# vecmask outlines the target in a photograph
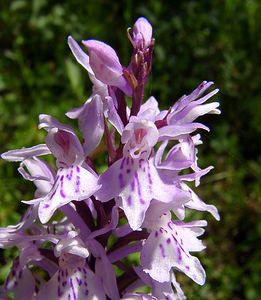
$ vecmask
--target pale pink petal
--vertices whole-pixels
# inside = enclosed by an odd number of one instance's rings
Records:
[[[50,149],[45,145],[47,144],[40,144],[29,148],[25,148],[13,150],[8,151],[2,154],[1,153],[1,158],[5,159],[5,160],[17,162],[22,161],[28,158],[34,157],[35,156],[39,156],[49,154],[51,153]]]

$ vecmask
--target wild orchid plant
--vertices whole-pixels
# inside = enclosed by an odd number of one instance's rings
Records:
[[[32,182],[36,185],[35,199],[23,202],[29,205],[19,224],[0,229],[0,248],[17,247],[20,255],[14,260],[10,273],[1,289],[1,299],[38,300],[51,300],[156,299],[186,299],[175,277],[176,272],[180,271],[202,286],[205,281],[205,272],[198,259],[189,253],[205,249],[198,237],[203,234],[207,222],[203,220],[184,222],[186,208],[209,212],[219,221],[219,215],[216,207],[204,203],[186,183],[193,181],[199,186],[201,177],[210,171],[212,167],[201,169],[197,164],[197,146],[201,144],[200,135],[195,133],[198,129],[210,130],[205,126],[195,121],[199,116],[210,113],[219,114],[218,102],[204,103],[219,91],[205,92],[214,83],[203,81],[191,94],[182,96],[170,109],[160,111],[157,100],[152,96],[143,102],[145,87],[151,71],[154,43],[151,24],[142,16],[127,33],[133,49],[129,67],[122,66],[116,53],[109,45],[97,40],[84,40],[83,45],[89,50],[87,55],[70,35],[67,41],[76,60],[86,69],[93,84],[92,94],[81,107],[73,109],[66,114],[70,119],[77,119],[83,139],[79,140],[71,126],[62,123],[48,115],[40,115],[39,128],[47,131],[45,143],[28,148],[9,151],[1,155],[4,160],[20,162],[19,171],[23,178]],[[99,145],[104,137],[107,148],[108,167],[102,174],[98,174],[91,154]],[[53,167],[40,157],[51,154],[55,157],[57,168]],[[137,264],[132,266],[128,257],[137,252]],[[148,287],[148,294],[139,292],[144,285]]]

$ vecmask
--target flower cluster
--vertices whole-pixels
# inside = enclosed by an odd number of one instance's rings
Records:
[[[4,285],[0,289],[1,299],[38,300],[53,299],[67,300],[144,299],[186,299],[175,277],[177,271],[182,272],[198,284],[203,285],[205,281],[205,272],[198,258],[190,253],[205,249],[198,237],[203,234],[206,221],[202,220],[184,222],[186,209],[208,211],[219,221],[219,215],[215,206],[204,203],[195,193],[187,183],[193,181],[199,186],[201,176],[209,172],[213,167],[202,169],[197,164],[197,146],[202,143],[197,129],[209,130],[206,126],[195,121],[199,116],[210,113],[219,115],[218,102],[206,103],[218,90],[205,93],[213,83],[204,81],[191,93],[182,97],[167,110],[160,111],[157,100],[152,96],[144,101],[144,90],[151,71],[154,43],[151,24],[142,16],[127,33],[133,48],[129,66],[122,66],[116,52],[108,45],[98,40],[84,40],[83,44],[87,49],[87,54],[70,35],[68,39],[69,46],[75,58],[86,70],[93,85],[92,94],[82,106],[66,113],[68,118],[77,119],[82,138],[78,138],[71,126],[61,123],[51,116],[43,114],[39,116],[39,129],[46,129],[45,143],[28,148],[7,151],[1,155],[3,159],[20,163],[18,170],[25,180],[32,181],[36,188],[34,199],[29,201],[21,201],[27,204],[28,208],[18,224],[0,229],[0,248],[17,247],[19,251]],[[108,166],[104,173],[98,174],[92,154],[100,143],[106,143]],[[56,167],[51,166],[41,157],[52,154],[56,160]],[[139,265],[132,265],[127,257],[135,252],[139,258]],[[138,291],[143,286],[148,286],[148,294]]]

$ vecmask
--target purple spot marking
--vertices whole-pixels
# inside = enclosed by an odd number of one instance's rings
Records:
[[[75,291],[73,283],[72,278],[70,278],[70,285],[73,295],[73,300],[77,300]]]
[[[87,288],[87,283],[88,282],[84,281],[84,284]]]
[[[152,183],[152,178],[150,172],[150,168],[149,163],[147,163],[148,169],[148,176],[149,184],[152,185],[153,181]]]
[[[58,286],[58,290],[57,291],[58,297],[60,297],[64,294],[63,293],[60,288],[60,286]]]
[[[47,204],[44,204],[43,209],[44,207],[44,209],[49,207],[51,205]]]
[[[64,176],[62,175],[60,179],[61,183],[60,190],[60,194],[64,199],[66,196],[63,190],[63,182]]]
[[[186,265],[185,268],[188,270],[190,270],[190,267]]]
[[[172,236],[177,246],[178,255],[180,260],[181,260],[181,249],[188,258],[189,256],[185,251],[182,246],[178,243],[177,239],[175,238],[173,234],[172,235]]]
[[[173,227],[172,226],[172,222],[170,221],[168,222],[168,226],[172,231]]]
[[[76,176],[76,187],[75,192],[78,193],[79,193],[80,189],[79,190],[80,184],[80,176]]]
[[[80,278],[76,277],[76,280],[79,286],[82,284],[82,280]]]
[[[134,161],[131,157],[131,165],[135,164],[134,163]]]
[[[68,300],[71,300],[71,296],[69,292],[68,296]]]
[[[22,277],[22,270],[20,270],[18,274],[18,278],[21,279]]]
[[[159,232],[155,231],[155,237],[158,237],[158,233]]]
[[[127,169],[126,172],[128,174],[132,171],[129,169]]]
[[[87,274],[87,272],[85,268],[83,268],[84,275],[85,274]]]
[[[66,178],[69,180],[71,180],[73,176],[73,170],[71,170],[69,174],[67,172]]]
[[[144,159],[140,159],[139,162],[139,168],[143,167],[142,166],[143,161],[144,163]]]
[[[137,183],[138,193],[139,196],[141,196],[140,183],[137,171],[136,170],[134,177],[135,175],[135,179]]]
[[[169,237],[166,241],[168,245],[169,243],[170,245],[171,240]]]
[[[62,284],[63,287],[65,287],[67,283],[67,281],[63,281]]]
[[[127,199],[127,202],[128,206],[131,206],[131,202],[132,198],[130,194]]]
[[[166,257],[165,252],[165,250],[162,244],[159,245],[159,246],[161,250],[161,254],[164,259]]]
[[[89,293],[89,292],[86,288],[85,293],[86,297]]]
[[[181,243],[181,245],[183,245],[183,241],[184,240],[180,239]]]
[[[76,166],[76,169],[77,173],[80,173],[80,167],[78,166]]]
[[[50,197],[50,200],[52,200],[52,199],[56,193],[58,188],[58,185],[57,185],[54,190]]]
[[[178,256],[178,260],[181,261],[182,259],[181,250],[179,246],[177,246]]]
[[[131,182],[131,190],[134,191],[135,187],[135,181],[133,179]]]
[[[119,180],[120,188],[124,188],[125,184],[124,183],[123,175],[121,172],[118,177]]]
[[[120,167],[120,169],[123,169],[125,161],[125,157],[124,157],[121,162]]]
[[[60,276],[59,274],[57,278],[58,282],[60,282]]]
[[[145,203],[145,202],[142,198],[138,199],[140,200],[140,203],[144,205]]]
[[[66,198],[66,196],[63,190],[62,189],[61,187],[60,192],[60,196],[61,194],[62,198]]]

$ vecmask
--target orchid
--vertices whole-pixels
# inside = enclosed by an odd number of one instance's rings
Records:
[[[1,299],[51,300],[104,300],[134,300],[187,299],[176,279],[176,273],[181,272],[201,286],[205,283],[206,273],[198,258],[193,254],[206,248],[199,238],[204,232],[207,222],[203,220],[185,220],[187,209],[210,212],[216,220],[220,219],[217,209],[214,205],[207,204],[200,199],[188,183],[193,181],[197,187],[202,176],[206,175],[213,167],[201,169],[198,163],[198,147],[202,142],[198,131],[210,129],[195,119],[206,114],[220,114],[218,102],[206,103],[219,89],[207,92],[213,83],[204,81],[191,93],[182,97],[167,110],[160,111],[157,99],[152,96],[144,101],[144,91],[151,71],[154,42],[152,27],[147,18],[141,17],[127,33],[133,48],[129,66],[122,66],[115,50],[110,46],[98,40],[82,40],[87,52],[69,35],[68,44],[77,62],[84,67],[93,85],[92,93],[80,107],[72,109],[65,114],[71,119],[77,119],[81,137],[77,137],[73,127],[62,123],[50,115],[43,114],[39,115],[39,128],[46,131],[45,143],[35,146],[7,151],[1,155],[2,159],[19,163],[18,171],[24,179],[34,183],[36,189],[32,200],[21,199],[28,207],[18,224],[0,228],[0,248],[17,247],[19,251],[4,285],[0,289]],[[102,142],[106,144],[108,166],[99,173],[93,154]],[[131,265],[127,257],[135,252],[140,259],[140,265]],[[45,159],[45,155],[52,155],[56,163],[52,165]],[[140,287],[149,287],[149,293],[140,292]]]

